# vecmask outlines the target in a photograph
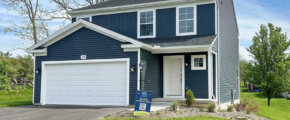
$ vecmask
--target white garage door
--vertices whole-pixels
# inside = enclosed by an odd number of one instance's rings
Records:
[[[79,105],[115,105],[126,106],[127,76],[127,67],[126,62],[109,62],[107,63],[92,63],[66,64],[46,65],[46,81],[45,104],[56,104]]]

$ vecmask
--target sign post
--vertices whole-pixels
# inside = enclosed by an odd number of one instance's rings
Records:
[[[150,111],[152,99],[152,92],[148,91],[143,91],[137,90],[136,94],[135,105],[134,112],[134,116],[139,115],[150,115]]]

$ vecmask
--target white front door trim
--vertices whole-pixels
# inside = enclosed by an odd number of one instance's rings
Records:
[[[184,55],[175,55],[173,56],[164,56],[163,59],[163,98],[181,98],[185,98],[185,76],[184,61]],[[179,96],[167,96],[166,89],[166,84],[167,86],[166,79],[167,79],[166,74],[167,74],[166,71],[167,67],[166,69],[166,60],[171,58],[181,58],[182,74],[182,95],[181,97]]]
[[[64,64],[81,63],[89,63],[106,62],[126,62],[127,66],[127,74],[126,72],[127,78],[126,76],[127,80],[126,86],[127,84],[126,93],[126,105],[123,106],[128,106],[129,104],[129,84],[130,74],[129,70],[130,64],[130,59],[128,58],[121,58],[119,59],[101,59],[83,60],[78,60],[60,61],[44,61],[42,62],[41,79],[41,94],[40,103],[41,105],[45,105],[46,103],[45,99],[46,95],[46,65],[57,64]]]

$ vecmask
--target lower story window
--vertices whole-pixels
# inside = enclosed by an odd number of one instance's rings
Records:
[[[191,70],[206,70],[206,55],[192,55],[191,58]]]

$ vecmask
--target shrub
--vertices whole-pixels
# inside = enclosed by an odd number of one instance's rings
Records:
[[[157,115],[161,115],[160,111],[157,111]]]
[[[201,112],[204,112],[204,108],[202,104],[199,108],[200,113]]]
[[[249,114],[252,112],[254,113],[258,112],[259,105],[256,103],[254,103],[256,102],[251,99],[245,99],[244,103],[245,102],[247,102],[247,107],[245,109],[246,113]]]
[[[179,111],[179,105],[180,105],[178,101],[174,101],[172,104],[172,110],[177,111]]]
[[[173,103],[172,101],[172,107],[179,106],[180,105],[178,101],[174,101]]]
[[[195,98],[193,92],[190,90],[188,90],[186,94],[186,102],[185,102],[187,106],[191,106],[191,105],[195,104]]]
[[[235,110],[235,105],[228,105],[230,106],[226,106],[228,107],[227,110],[227,111],[232,112],[236,111]]]
[[[33,88],[33,84],[29,83],[28,84],[26,87],[28,89],[32,89]]]
[[[6,76],[0,76],[0,90],[8,90],[9,91],[11,89],[10,84],[10,78]]]
[[[209,111],[210,112],[214,112],[215,108],[216,108],[216,104],[213,102],[211,102],[207,107]]]
[[[33,77],[35,76],[31,75],[28,75],[28,80],[32,81],[34,78]]]

